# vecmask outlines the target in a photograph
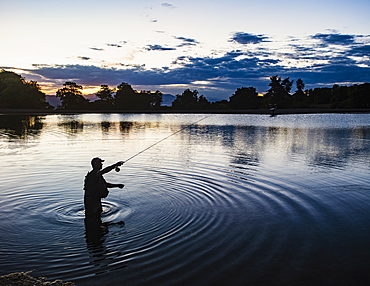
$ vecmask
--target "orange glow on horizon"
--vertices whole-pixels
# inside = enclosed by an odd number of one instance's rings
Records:
[[[100,90],[101,86],[94,86],[96,87],[91,86],[90,87],[82,89],[82,94],[85,95],[89,95],[94,94],[98,92]]]

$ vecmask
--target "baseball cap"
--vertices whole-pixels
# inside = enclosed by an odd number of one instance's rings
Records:
[[[104,160],[98,157],[96,157],[91,160],[91,165],[93,165],[97,162],[104,162]]]

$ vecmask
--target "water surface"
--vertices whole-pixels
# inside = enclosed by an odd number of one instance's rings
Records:
[[[34,270],[33,275],[74,282],[80,285],[351,285],[359,285],[370,281],[369,269],[370,261],[370,114],[334,114],[288,115],[272,117],[266,115],[94,114],[86,115],[0,116],[0,157],[2,162],[0,196],[0,276],[11,272]],[[82,185],[84,177],[90,169],[90,160],[96,156],[103,157],[108,165],[131,157],[168,136],[168,138],[123,164],[120,173],[112,172],[104,176],[110,183],[125,183],[125,189],[111,189],[109,196],[103,202],[103,221],[112,223],[91,236],[85,232]],[[123,220],[125,224],[114,224]]]

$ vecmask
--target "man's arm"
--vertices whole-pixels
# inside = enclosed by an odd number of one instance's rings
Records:
[[[117,187],[122,189],[124,186],[124,184],[113,184],[106,182],[106,186],[109,188],[112,188]]]
[[[123,165],[124,162],[122,161],[120,161],[116,163],[101,170],[100,173],[103,174],[107,173],[111,171],[117,167]]]

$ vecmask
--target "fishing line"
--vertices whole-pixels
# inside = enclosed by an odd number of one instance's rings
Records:
[[[191,126],[196,124],[205,119],[211,116],[213,114],[209,114],[211,115],[208,115],[180,129],[164,138],[158,141],[146,148],[132,156],[124,161],[124,163],[125,163],[139,155],[151,148],[160,143],[171,137],[176,134]]]
[[[130,157],[124,161],[122,162],[126,163],[136,157],[141,154],[160,143],[166,140],[171,137],[187,128],[200,122],[213,115],[211,114],[208,115],[174,132],[162,139],[158,141],[144,149]],[[129,190],[126,186],[129,183],[135,178],[136,178],[137,174],[146,170],[140,169],[139,170],[131,176],[133,177],[126,182],[125,181],[125,188],[127,191],[130,197],[130,205],[132,205],[132,202],[133,200]],[[118,172],[120,171],[120,167],[116,167],[116,171]]]

